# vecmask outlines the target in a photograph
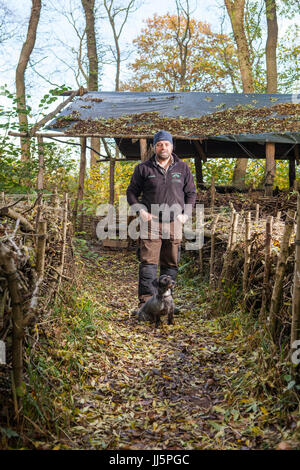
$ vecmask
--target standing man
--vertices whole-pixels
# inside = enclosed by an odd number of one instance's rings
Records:
[[[135,168],[129,185],[127,189],[127,200],[130,206],[135,204],[139,212],[141,224],[141,234],[139,252],[139,284],[138,288],[139,308],[156,292],[154,282],[157,277],[157,268],[160,263],[160,275],[167,274],[175,281],[177,276],[180,248],[182,237],[182,226],[192,214],[192,208],[195,203],[196,193],[193,177],[188,165],[173,153],[173,142],[172,135],[168,132],[161,130],[154,135],[153,146],[155,154],[148,160],[139,164]],[[141,201],[137,200],[141,194]],[[174,313],[179,313],[177,309]]]

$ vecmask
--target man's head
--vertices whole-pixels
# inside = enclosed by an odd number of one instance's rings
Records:
[[[153,140],[153,144],[154,150],[159,159],[163,160],[167,160],[171,155],[173,150],[173,141],[172,136],[169,132],[162,130],[161,130],[155,134]]]

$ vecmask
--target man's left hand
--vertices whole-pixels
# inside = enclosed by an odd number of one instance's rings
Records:
[[[180,214],[177,216],[177,220],[178,220],[183,224],[187,221],[188,217],[186,214]]]

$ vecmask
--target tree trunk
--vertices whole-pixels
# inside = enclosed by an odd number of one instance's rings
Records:
[[[88,90],[98,90],[98,60],[96,40],[95,31],[95,19],[94,10],[95,0],[81,0],[83,8],[84,8],[86,23],[87,46],[87,50],[89,65]]]
[[[278,28],[276,10],[276,4],[275,0],[265,0],[267,24],[268,32],[266,46],[266,60],[267,82],[267,93],[277,93],[277,69],[276,52],[278,36]]]
[[[21,133],[23,131],[27,132],[28,128],[28,121],[26,111],[25,75],[25,73],[29,60],[31,54],[35,44],[36,39],[37,27],[39,22],[41,7],[41,0],[32,0],[32,5],[30,18],[27,32],[27,36],[21,51],[16,71],[16,95],[18,102],[18,110],[17,108],[20,129]],[[21,157],[22,160],[28,160],[30,157],[30,140],[28,139],[21,138],[21,148],[22,152]]]
[[[89,65],[88,88],[89,91],[98,91],[98,59],[96,38],[95,31],[95,15],[94,10],[95,4],[95,0],[82,0],[82,5],[84,10],[86,22],[87,50]],[[96,138],[91,138],[91,147],[100,153],[100,139]],[[90,167],[96,165],[96,161],[99,156],[91,149],[90,158]]]
[[[237,51],[239,64],[241,75],[243,90],[244,93],[254,93],[254,87],[251,63],[249,46],[245,32],[244,22],[245,6],[245,0],[224,0],[227,11],[231,21],[234,36],[237,47]],[[232,183],[236,186],[243,186],[244,184],[248,160],[247,158],[243,159],[237,159],[234,171]]]

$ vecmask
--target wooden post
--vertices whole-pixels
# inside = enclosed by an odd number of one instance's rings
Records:
[[[280,252],[278,256],[273,290],[272,293],[270,313],[270,323],[271,333],[274,341],[275,341],[278,333],[279,317],[280,305],[281,301],[284,278],[286,265],[286,261],[288,257],[288,253],[290,240],[292,233],[294,225],[294,211],[289,210],[286,218],[284,231],[280,245]]]
[[[300,339],[300,196],[298,193],[297,200],[297,223],[295,243],[295,257],[294,280],[293,286],[292,305],[292,314],[291,337],[291,352],[293,353],[294,349],[298,349],[293,343]]]
[[[61,251],[61,255],[59,273],[58,283],[56,292],[60,291],[59,290],[63,273],[65,257],[66,247],[67,234],[68,220],[68,193],[65,193],[64,196],[63,207],[62,228],[62,234]]]
[[[82,201],[84,193],[84,184],[86,168],[86,139],[87,138],[84,137],[80,138],[81,148],[80,168],[77,195],[74,206],[73,213],[73,224],[75,228],[76,226],[77,214],[78,210],[78,206],[79,206],[79,210],[82,209]],[[80,230],[82,229],[83,219],[82,215],[81,213],[80,224]]]
[[[250,242],[251,230],[251,212],[249,211],[246,216],[245,221],[245,259],[244,263],[243,280],[243,294],[245,295],[247,287],[248,281],[248,277],[250,260],[251,246]]]
[[[211,231],[211,247],[210,266],[210,272],[209,287],[212,288],[214,281],[214,256],[215,236],[215,229],[217,225],[220,215],[221,214],[216,214],[216,215],[212,224]]]
[[[211,216],[213,216],[215,201],[215,196],[216,192],[215,189],[215,181],[213,176],[211,179]]]
[[[115,176],[115,159],[111,158],[110,159],[110,164],[109,183],[109,203],[113,205],[114,203],[115,188],[114,184]]]
[[[0,203],[1,205],[5,205],[6,204],[5,197],[5,192],[1,192],[0,197]]]
[[[38,238],[37,240],[36,261],[36,270],[39,278],[44,276],[44,272],[45,258],[46,236],[47,221],[43,220],[42,220],[38,222],[38,227],[37,234]]]
[[[256,204],[255,217],[255,224],[257,224],[259,220],[259,211],[260,207],[259,204]]]
[[[148,155],[147,148],[147,139],[141,139],[139,140],[140,144],[140,152],[141,160],[142,162],[147,160]]]
[[[195,167],[196,177],[196,185],[198,189],[202,187],[203,185],[203,178],[202,165],[202,161],[199,155],[197,153],[194,158]]]
[[[295,158],[290,157],[289,162],[289,187],[292,191],[294,187],[294,182],[296,179],[295,159]]]
[[[233,210],[231,216],[229,233],[227,247],[226,251],[224,255],[224,260],[221,275],[219,281],[219,288],[222,288],[222,282],[224,287],[225,287],[227,283],[227,274],[231,261],[231,252],[234,246],[235,240],[236,242],[236,237],[237,227],[239,215],[235,210]]]
[[[91,138],[90,141],[91,145],[90,156],[90,169],[92,169],[92,167],[97,165],[97,160],[98,160],[100,156],[98,154],[100,153],[101,147],[100,138]]]
[[[272,196],[273,194],[273,183],[276,170],[275,155],[275,143],[267,142],[266,145],[266,153],[265,174],[265,196]]]
[[[43,137],[39,136],[37,137],[38,147],[38,151],[39,161],[38,168],[37,185],[37,189],[38,191],[42,191],[43,189],[43,185],[44,165],[44,152],[43,141]]]
[[[265,316],[267,308],[267,302],[269,286],[269,282],[271,265],[271,253],[272,231],[273,219],[272,215],[267,217],[266,226],[265,252],[264,276],[263,285],[262,298],[262,302],[259,317],[263,320]]]

